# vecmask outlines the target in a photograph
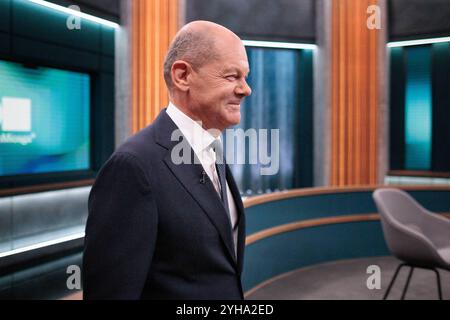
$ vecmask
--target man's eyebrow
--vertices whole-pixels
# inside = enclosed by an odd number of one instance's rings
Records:
[[[235,72],[239,74],[246,74],[250,73],[250,69],[241,70],[240,68],[236,67],[228,67],[223,70],[224,73]]]
[[[239,69],[236,67],[228,67],[223,70],[224,73],[235,72],[239,72]]]

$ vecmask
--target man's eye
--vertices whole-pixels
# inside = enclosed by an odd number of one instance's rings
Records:
[[[235,75],[229,75],[225,77],[227,78],[225,79],[232,81],[237,79],[237,76]]]

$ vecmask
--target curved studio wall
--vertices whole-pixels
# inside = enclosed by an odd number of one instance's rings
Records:
[[[377,187],[353,187],[351,188],[326,188],[300,189],[249,198],[243,202],[246,208],[247,232],[243,277],[243,285],[247,295],[265,282],[281,274],[300,268],[320,263],[344,259],[390,255],[385,243],[376,207],[371,194]],[[404,187],[416,200],[429,210],[450,216],[450,187]]]

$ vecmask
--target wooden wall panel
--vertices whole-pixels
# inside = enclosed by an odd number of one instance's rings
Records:
[[[172,39],[178,30],[178,0],[133,0],[132,5],[132,123],[132,133],[135,133],[143,128],[152,122],[163,108],[167,106],[168,102],[168,95],[163,76],[163,64],[166,53]]]
[[[377,162],[378,152],[377,148],[378,126],[378,95],[379,91],[378,68],[378,43],[379,31],[375,29],[369,29],[366,22],[369,15],[367,11],[368,6],[377,4],[377,0],[332,0],[332,73],[331,150],[331,186],[360,185],[377,184]]]

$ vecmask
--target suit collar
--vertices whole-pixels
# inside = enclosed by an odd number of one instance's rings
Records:
[[[213,135],[202,127],[200,122],[195,121],[181,111],[180,109],[170,102],[166,110],[166,113],[176,125],[180,130],[184,137],[185,137],[197,156],[201,155],[205,149],[211,148],[209,147],[216,139]],[[217,138],[220,140],[220,134]]]
[[[155,142],[163,147],[168,150],[173,148],[179,141],[172,141],[171,137],[173,132],[178,129],[176,125],[173,121],[167,114],[165,109],[163,109],[153,123],[155,131]]]

